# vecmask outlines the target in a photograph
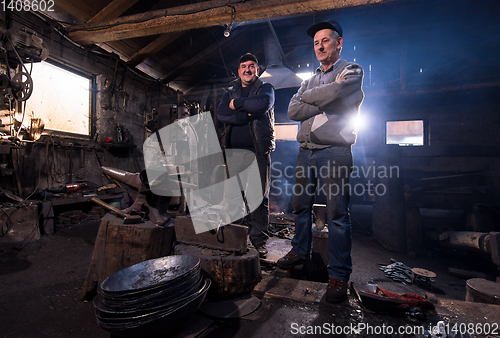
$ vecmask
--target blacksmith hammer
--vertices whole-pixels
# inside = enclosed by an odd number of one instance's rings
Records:
[[[134,224],[139,223],[142,219],[142,217],[138,215],[130,215],[126,213],[125,213],[121,210],[114,207],[99,199],[95,197],[92,197],[92,201],[114,212],[118,215],[124,219],[124,224]]]

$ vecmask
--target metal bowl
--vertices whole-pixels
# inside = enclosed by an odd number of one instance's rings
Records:
[[[129,318],[122,321],[114,322],[109,322],[109,318],[104,318],[96,316],[98,325],[112,334],[119,337],[144,337],[168,335],[176,331],[187,319],[191,315],[199,308],[205,297],[211,284],[211,280],[207,277],[203,277],[204,281],[202,287],[187,300],[179,303],[173,307],[143,315]]]
[[[101,294],[94,297],[93,303],[96,310],[96,315],[107,318],[114,318],[133,317],[163,308],[172,307],[183,301],[187,300],[191,296],[200,290],[204,281],[204,277],[200,274],[198,281],[191,285],[187,285],[185,289],[167,293],[163,294],[159,293],[154,295],[150,298],[145,299],[132,303],[127,303],[121,304],[117,303],[111,304]]]
[[[129,296],[111,297],[107,294],[101,291],[101,296],[104,303],[111,309],[118,309],[131,307],[135,307],[139,304],[145,303],[155,299],[162,299],[166,301],[179,297],[187,293],[197,285],[199,286],[201,273],[198,270],[197,273],[189,277],[189,279],[182,279],[182,283],[177,283],[171,287],[171,283],[161,288],[155,288],[154,292],[142,293],[135,293]]]
[[[107,314],[102,315],[96,309],[96,316],[100,321],[109,325],[114,325],[123,326],[127,327],[139,323],[156,316],[162,314],[173,311],[175,311],[180,308],[186,303],[198,297],[203,291],[207,281],[204,279],[201,287],[195,292],[188,296],[182,299],[179,299],[179,302],[168,304],[154,308],[147,309],[144,311],[140,310],[136,312],[125,314],[119,317],[108,317]]]
[[[152,288],[167,284],[180,277],[187,275],[200,267],[200,259],[196,257],[187,255],[174,255],[146,261],[133,265],[114,274],[102,282],[101,286],[102,292],[111,295],[126,295],[132,292],[145,291]]]

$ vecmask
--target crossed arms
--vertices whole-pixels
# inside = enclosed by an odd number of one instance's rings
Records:
[[[227,124],[238,125],[246,124],[253,118],[264,114],[273,106],[275,101],[274,88],[269,84],[266,83],[262,85],[260,94],[250,97],[241,97],[235,98],[230,101],[228,91],[225,92],[217,109],[217,116],[220,121]]]
[[[291,120],[300,121],[304,121],[314,116],[324,112],[328,114],[333,112],[338,113],[338,108],[342,101],[347,99],[358,91],[361,91],[361,86],[363,74],[362,68],[355,64],[351,64],[346,67],[339,75],[336,81],[323,85],[313,87],[307,90],[310,80],[303,81],[298,91],[291,99],[288,110],[288,116]]]

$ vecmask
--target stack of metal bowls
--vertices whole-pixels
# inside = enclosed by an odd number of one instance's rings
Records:
[[[149,260],[122,270],[107,278],[101,285],[102,292],[95,297],[93,301],[98,325],[112,334],[119,337],[142,337],[167,335],[172,333],[181,326],[188,317],[196,311],[203,301],[211,283],[200,268],[200,261],[197,257],[186,255],[178,255]]]

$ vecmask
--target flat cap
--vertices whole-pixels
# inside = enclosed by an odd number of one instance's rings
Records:
[[[253,61],[258,64],[258,61],[256,56],[250,53],[245,53],[247,54],[242,55],[239,60],[239,64],[240,64],[247,61]]]
[[[307,30],[307,34],[313,38],[316,33],[317,32],[323,29],[331,29],[335,31],[342,37],[342,29],[340,25],[340,24],[333,20],[322,22],[316,24],[312,26]]]

